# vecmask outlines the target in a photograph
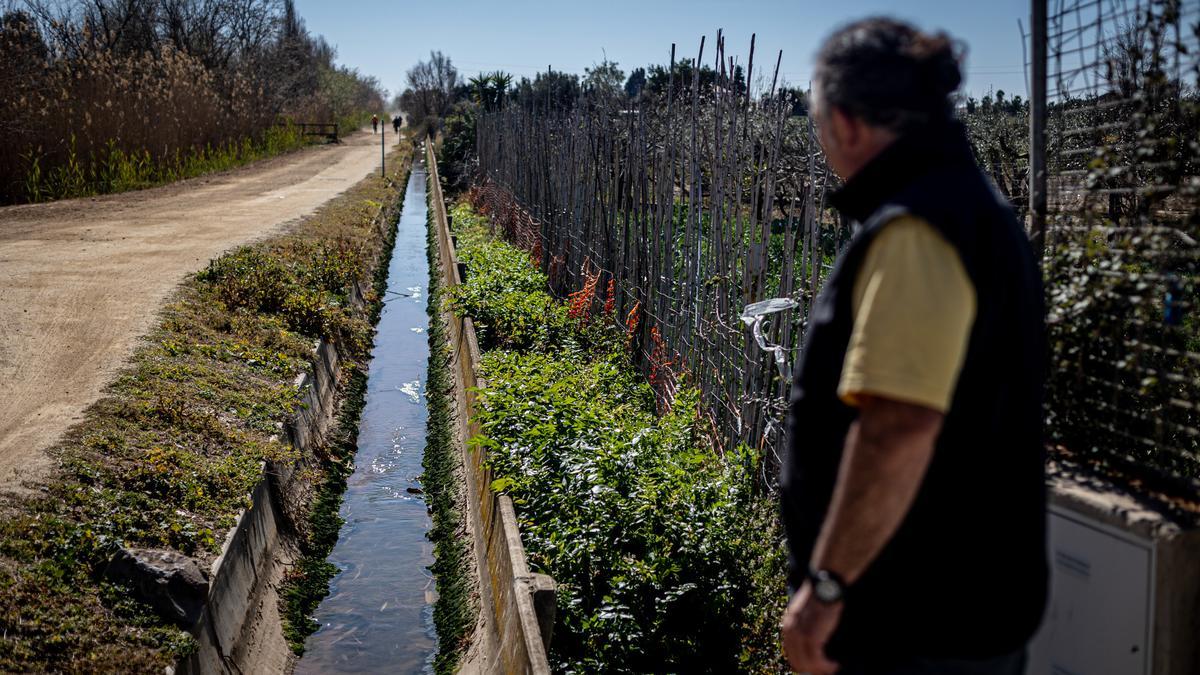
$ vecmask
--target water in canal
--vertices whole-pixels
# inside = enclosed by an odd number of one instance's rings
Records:
[[[331,583],[331,593],[314,614],[321,628],[307,639],[305,654],[297,664],[296,673],[407,673],[430,672],[437,641],[432,622],[433,581],[426,567],[432,563],[432,545],[425,537],[431,523],[423,496],[410,489],[419,487],[427,417],[424,388],[429,348],[427,342],[426,173],[422,163],[413,162],[388,273],[388,291],[377,328],[359,434],[355,471],[349,479],[340,515],[346,520],[329,560],[341,570]]]

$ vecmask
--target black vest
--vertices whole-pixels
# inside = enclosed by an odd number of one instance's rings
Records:
[[[1044,455],[1042,440],[1042,398],[1045,348],[1042,284],[1027,237],[1010,209],[978,169],[960,124],[903,136],[863,168],[831,201],[850,219],[863,223],[842,255],[813,308],[804,349],[794,377],[788,416],[788,446],[781,477],[784,519],[789,542],[790,586],[799,586],[829,504],[847,432],[858,413],[838,399],[837,389],[853,324],[852,297],[856,278],[872,240],[896,215],[907,212],[932,224],[958,252],[977,293],[977,312],[960,376],[928,471],[915,502],[893,539],[847,594],[842,621],[828,649],[834,659],[923,657],[978,658],[1005,654],[1020,648],[1038,627],[1045,605],[1047,588]]]

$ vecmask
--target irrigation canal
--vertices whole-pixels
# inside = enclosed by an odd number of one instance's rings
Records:
[[[433,580],[426,568],[433,562],[431,544],[425,537],[431,523],[422,494],[417,494],[425,444],[427,412],[424,393],[428,356],[426,305],[429,274],[426,252],[426,173],[423,162],[416,161],[411,170],[388,273],[388,291],[375,338],[359,432],[355,471],[350,477],[341,510],[345,523],[329,560],[341,571],[331,582],[331,592],[314,615],[321,628],[307,639],[305,653],[296,666],[296,673],[364,672],[429,673],[437,642],[432,623]]]

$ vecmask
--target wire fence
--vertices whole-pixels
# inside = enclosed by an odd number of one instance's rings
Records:
[[[700,388],[720,444],[747,443],[764,453],[766,477],[777,464],[789,372],[800,347],[811,302],[852,231],[824,202],[833,182],[802,108],[777,93],[773,76],[755,92],[732,77],[736,63],[719,34],[712,62],[717,78],[704,86],[697,68],[684,83],[671,82],[663,97],[632,104],[626,99],[583,97],[573,106],[511,106],[481,116],[475,129],[481,179],[471,196],[511,238],[535,254],[560,296],[587,289],[594,304],[634,331],[635,347],[664,406],[683,381]],[[1200,324],[1193,311],[1200,220],[1200,121],[1196,86],[1200,73],[1200,1],[1075,0],[1052,3],[1044,30],[1045,75],[1048,95],[1008,117],[964,114],[978,160],[1016,209],[1040,230],[1040,206],[1031,207],[1031,184],[1045,196],[1044,261],[1052,348],[1047,413],[1049,437],[1057,452],[1130,474],[1131,480],[1162,479],[1194,496],[1200,472],[1200,414],[1195,393],[1200,383]],[[1029,111],[1044,115],[1045,143],[1029,145]],[[1047,170],[1030,179],[1031,158],[1045,157]],[[745,81],[754,82],[752,46]],[[703,41],[695,63],[705,63]]]
[[[1052,367],[1048,385],[1048,430],[1057,453],[1142,479],[1192,485],[1200,475],[1200,412],[1197,408],[1200,379],[1200,324],[1195,313],[1196,273],[1200,242],[1200,115],[1196,87],[1200,70],[1200,1],[1069,0],[1052,3],[1047,17],[1046,190],[1045,272]]]
[[[508,236],[536,254],[556,291],[564,295],[586,287],[594,291],[595,308],[602,307],[629,330],[661,403],[667,406],[682,383],[699,388],[721,446],[746,443],[774,458],[790,367],[799,348],[808,307],[848,231],[823,205],[829,178],[806,117],[795,115],[795,102],[777,93],[774,76],[759,97],[732,75],[739,65],[719,35],[711,57],[716,77],[702,86],[699,68],[691,69],[689,81],[675,82],[674,54],[666,96],[631,108],[624,99],[589,100],[565,109],[510,106],[478,120],[477,145],[484,185],[473,192],[477,203],[498,219]],[[778,298],[769,314],[743,317],[747,305]],[[695,63],[705,63],[703,42]],[[745,64],[753,74],[753,50]]]

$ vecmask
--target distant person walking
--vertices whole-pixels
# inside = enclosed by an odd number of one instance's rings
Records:
[[[398,134],[403,122],[401,115],[395,115],[392,119],[392,124],[394,131],[394,133]]]
[[[374,133],[378,133],[379,118],[377,114],[373,114],[371,120],[372,128]]]
[[[830,167],[846,181],[830,202],[859,226],[817,300],[793,385],[788,414],[788,439],[781,482],[792,597],[781,624],[784,650],[793,669],[815,675],[1021,674],[1027,642],[1040,623],[1047,597],[1042,401],[1045,343],[1040,275],[1023,228],[977,167],[963,128],[953,117],[952,95],[962,79],[955,45],[945,34],[929,35],[897,21],[875,18],[854,23],[831,35],[817,54],[811,112]]]

